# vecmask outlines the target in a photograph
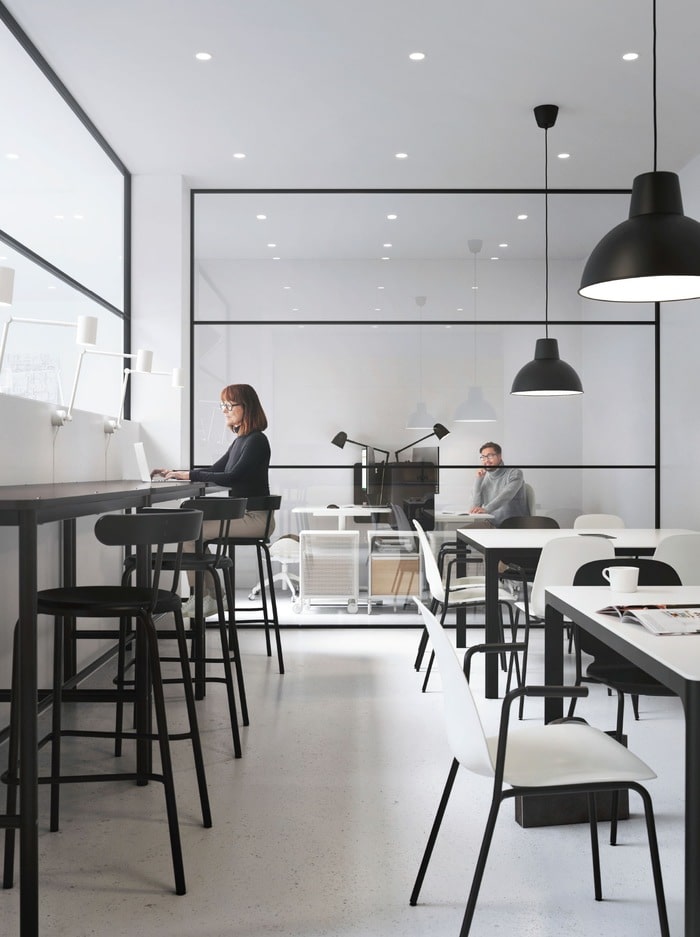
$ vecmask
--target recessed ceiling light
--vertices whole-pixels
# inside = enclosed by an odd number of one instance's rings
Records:
[[[19,154],[11,152],[5,154],[6,158],[7,159],[11,160],[15,160],[19,159]]]
[[[274,256],[271,258],[275,261],[277,261],[281,259],[279,256]]]
[[[489,258],[493,261],[498,261],[500,258],[497,256],[493,256]]]
[[[378,288],[376,289],[380,290],[384,290],[386,288],[382,285],[380,285],[376,287]]]
[[[387,256],[382,256],[381,259],[383,261],[388,261],[390,258]]]
[[[463,312],[463,307],[457,307],[457,312]]]
[[[623,54],[622,59],[625,61],[633,61],[639,59],[639,54],[635,52],[630,52]]]
[[[53,217],[57,220],[64,220],[64,215],[60,214],[57,214]]]
[[[256,217],[257,220],[264,220],[268,217],[264,214],[257,214]]]
[[[478,290],[478,285],[472,285],[471,289],[474,291]],[[494,259],[493,257],[492,259]]]
[[[394,244],[386,242],[388,243],[384,243],[383,246],[385,248],[392,248]]]
[[[409,59],[416,61],[421,61],[425,59],[425,53],[418,51],[409,54]]]
[[[397,219],[397,215],[395,214],[387,214],[386,218],[389,220],[395,220]]]
[[[557,154],[559,159],[565,160],[570,158],[570,154],[565,152]]]
[[[394,155],[398,159],[404,159],[408,158],[408,154],[404,152],[399,152]]]
[[[381,312],[381,308],[379,307],[374,307],[374,312]]]
[[[528,216],[527,214],[520,214],[518,215],[517,216],[517,220],[525,220],[529,217]]]
[[[284,288],[282,289],[286,290],[290,290],[292,286],[286,285],[282,287]]]
[[[241,160],[246,158],[246,154],[242,152],[236,152],[234,153],[233,154],[233,158]]]
[[[292,312],[297,312],[299,311],[299,307],[292,307]]]
[[[195,54],[195,58],[200,61],[208,61],[212,59],[212,55],[207,52],[199,52]]]
[[[509,244],[505,242],[498,244],[499,248],[508,248]]]
[[[79,213],[75,213],[72,217],[76,220],[84,220],[84,215]]]
[[[274,248],[278,245],[275,243],[271,243],[273,242],[267,244],[268,249],[269,248]]]

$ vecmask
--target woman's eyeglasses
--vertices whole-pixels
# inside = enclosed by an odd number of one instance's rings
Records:
[[[236,407],[242,407],[243,405],[239,403],[225,402],[221,402],[219,406],[222,412],[230,412]]]

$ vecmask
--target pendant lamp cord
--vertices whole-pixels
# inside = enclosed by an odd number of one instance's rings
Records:
[[[653,37],[652,46],[652,72],[653,94],[653,171],[657,172],[657,93],[656,89],[657,83],[657,77],[656,73],[657,67],[657,55],[656,51],[657,41],[656,10],[656,0],[652,0],[652,8],[653,28],[652,33]]]
[[[546,127],[544,136],[545,142],[545,157],[544,164],[545,170],[544,174],[545,188],[545,338],[549,338],[548,329],[548,313],[549,291],[549,256],[548,243],[549,239],[548,234],[548,137],[547,139],[548,130]]]
[[[477,318],[477,255],[474,251],[473,268],[473,284],[472,288],[473,292],[473,381],[475,385],[478,383],[477,378],[477,326],[476,322]]]

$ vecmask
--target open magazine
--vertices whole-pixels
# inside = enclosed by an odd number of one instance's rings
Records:
[[[618,616],[621,621],[640,624],[653,634],[660,635],[683,635],[700,633],[700,604],[695,606],[667,604],[648,605],[608,606],[598,611],[602,614]]]

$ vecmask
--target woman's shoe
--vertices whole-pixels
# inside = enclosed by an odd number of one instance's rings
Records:
[[[215,597],[206,593],[203,597],[203,617],[206,619],[218,615],[218,610]],[[187,601],[183,604],[182,613],[185,618],[195,618],[195,596],[191,595]],[[225,611],[226,609],[226,603],[224,602]]]

